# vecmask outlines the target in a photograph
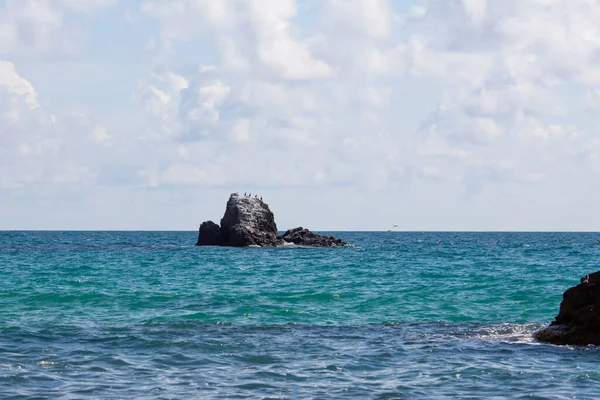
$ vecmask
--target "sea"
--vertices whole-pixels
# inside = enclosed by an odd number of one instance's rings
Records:
[[[356,245],[348,248],[323,249],[292,246],[281,248],[244,248],[194,247],[198,232],[156,232],[0,231],[0,399],[414,399],[479,398],[578,399],[600,398],[600,348],[593,346],[557,346],[536,342],[531,334],[550,323],[558,312],[563,292],[586,274],[600,269],[600,233],[448,232],[326,232]]]

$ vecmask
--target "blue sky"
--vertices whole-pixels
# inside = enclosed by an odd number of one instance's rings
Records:
[[[258,192],[270,205],[281,229],[302,225],[315,230],[387,230],[394,224],[405,230],[598,230],[600,217],[596,217],[596,181],[600,172],[600,140],[596,134],[600,101],[600,4],[587,0],[400,0],[139,0],[0,0],[0,229],[195,229],[202,220],[220,218],[230,192]]]

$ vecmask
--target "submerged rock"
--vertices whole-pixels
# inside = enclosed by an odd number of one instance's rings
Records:
[[[574,345],[585,345],[589,344],[600,345],[600,271],[584,276],[578,285],[570,288],[563,293],[563,300],[560,306],[559,314],[549,326],[535,333],[534,336],[539,341],[565,345],[569,344]]]
[[[282,246],[288,243],[292,243],[305,246],[324,247],[335,247],[350,246],[349,244],[338,239],[315,234],[302,227],[287,231],[282,237],[277,237],[277,228],[273,214],[266,203],[260,198],[233,193],[228,200],[225,213],[219,225],[211,221],[203,222],[200,227],[197,246],[210,245],[241,247],[249,247]]]
[[[288,243],[293,243],[297,245],[317,247],[338,247],[351,246],[340,239],[337,239],[332,236],[329,237],[316,234],[305,228],[299,227],[286,231],[281,238]]]

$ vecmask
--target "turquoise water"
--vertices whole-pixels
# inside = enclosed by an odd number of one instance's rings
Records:
[[[600,350],[596,347],[559,347],[538,343],[531,338],[532,332],[550,322],[557,313],[563,291],[578,282],[580,277],[598,269],[600,233],[451,233],[339,232],[333,235],[355,244],[356,248],[328,249],[297,248],[257,249],[194,247],[196,232],[0,232],[0,398],[316,398],[480,398],[484,397],[597,398],[600,394]]]

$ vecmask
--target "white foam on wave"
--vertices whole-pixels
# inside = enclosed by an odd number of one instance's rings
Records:
[[[542,344],[533,338],[533,333],[543,327],[543,325],[535,323],[518,324],[510,323],[503,323],[497,325],[487,326],[479,328],[473,330],[473,332],[478,339],[511,343],[530,344]]]
[[[35,363],[37,366],[46,367],[50,367],[57,364],[56,362],[43,360]]]

